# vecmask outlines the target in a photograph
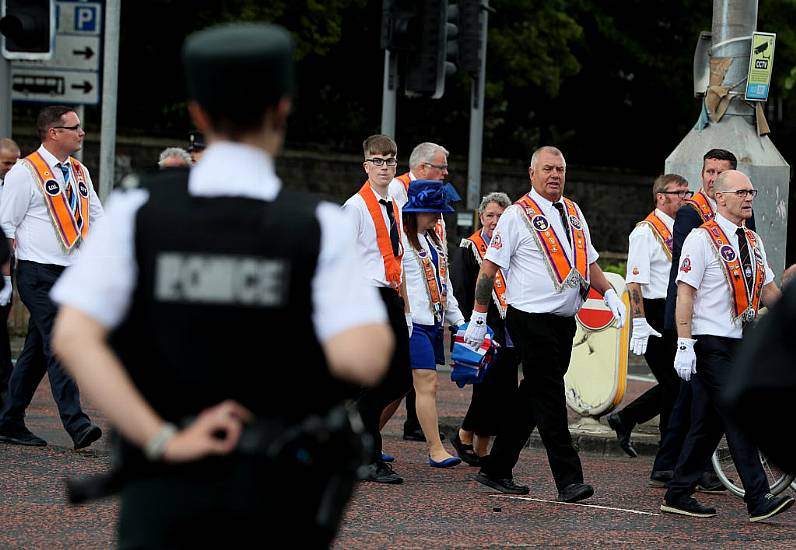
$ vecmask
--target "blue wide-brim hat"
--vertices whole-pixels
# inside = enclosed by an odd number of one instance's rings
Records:
[[[453,190],[451,185],[437,180],[415,180],[410,183],[408,190],[408,200],[401,210],[405,212],[451,213],[456,211],[447,203],[450,201],[460,200],[457,193]]]

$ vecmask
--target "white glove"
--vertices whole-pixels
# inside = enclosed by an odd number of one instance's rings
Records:
[[[411,338],[413,330],[413,320],[411,312],[407,312],[409,313],[405,313],[405,318],[407,326],[408,333],[408,337]]]
[[[625,322],[626,314],[626,310],[625,306],[619,298],[614,289],[608,289],[604,294],[604,302],[611,311],[614,318],[617,322],[617,327],[622,328]]]
[[[689,381],[692,374],[696,373],[696,356],[694,350],[695,339],[683,338],[678,338],[676,355],[674,362],[674,367],[679,377],[685,381]]]
[[[11,300],[12,292],[12,281],[10,276],[3,276],[4,284],[3,288],[0,291],[0,306],[5,306],[9,304]]]
[[[465,344],[472,349],[476,349],[481,346],[487,331],[487,326],[486,322],[487,316],[486,312],[483,313],[473,310],[467,329],[464,336]]]
[[[635,318],[632,320],[633,324],[631,343],[632,352],[637,355],[643,355],[646,351],[649,337],[653,336],[659,337],[663,336],[648,324],[645,318]]]

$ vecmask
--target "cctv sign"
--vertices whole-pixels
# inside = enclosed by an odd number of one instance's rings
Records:
[[[751,101],[766,101],[768,98],[773,65],[776,34],[770,33],[755,32],[752,37],[750,59],[746,90],[745,99]]]

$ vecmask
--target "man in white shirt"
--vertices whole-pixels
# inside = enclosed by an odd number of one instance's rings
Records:
[[[101,218],[103,210],[87,169],[70,155],[81,149],[85,135],[78,116],[72,107],[52,106],[42,109],[37,120],[37,127],[42,143],[39,149],[15,165],[6,176],[0,206],[0,223],[17,259],[16,281],[20,297],[31,314],[25,345],[9,381],[6,402],[0,415],[0,442],[43,447],[47,442],[29,431],[24,422],[25,412],[46,370],[64,427],[71,437],[76,450],[86,447],[101,437],[101,429],[92,423],[82,409],[77,385],[63,370],[49,346],[56,307],[50,300],[49,291],[61,274],[79,255],[81,246],[96,222]],[[38,360],[43,352],[46,362]]]
[[[638,456],[630,440],[632,429],[637,425],[648,421],[660,414],[659,431],[663,433],[679,389],[679,379],[672,368],[676,337],[672,331],[664,331],[663,321],[672,251],[672,232],[675,214],[683,201],[691,196],[686,179],[676,174],[668,174],[657,177],[653,185],[653,196],[656,207],[643,221],[639,222],[630,235],[626,278],[633,328],[630,348],[635,355],[643,355],[658,384],[618,412],[608,415],[607,422],[616,431],[620,447],[631,457]]]
[[[11,358],[10,341],[7,324],[8,317],[11,309],[12,285],[10,271],[11,265],[3,266],[4,285],[0,291],[0,331],[0,410],[3,404],[9,378],[13,366]],[[16,163],[20,156],[20,150],[17,144],[10,138],[1,138],[0,143],[0,201],[2,201],[2,185],[6,175]]]
[[[345,202],[344,207],[349,212],[355,224],[357,248],[363,265],[362,270],[368,285],[377,289],[386,307],[396,346],[387,374],[378,385],[363,390],[358,400],[358,406],[364,425],[375,441],[374,453],[363,480],[398,485],[404,480],[383,460],[380,425],[386,421],[412,386],[412,377],[409,362],[409,333],[412,324],[401,263],[404,251],[402,245],[401,203],[389,190],[397,165],[397,146],[390,136],[376,134],[363,141],[363,169],[369,178],[357,192]]]
[[[724,171],[715,181],[715,191],[718,213],[714,218],[691,232],[684,242],[677,278],[676,320],[678,339],[674,367],[680,377],[692,386],[691,426],[681,452],[661,510],[665,512],[695,517],[713,517],[717,510],[697,502],[692,496],[705,464],[721,439],[723,426],[734,463],[743,483],[750,521],[762,521],[786,510],[795,503],[793,497],[786,495],[776,497],[768,493],[768,481],[760,461],[758,450],[724,413],[717,403],[718,393],[727,382],[744,329],[756,318],[761,302],[769,307],[782,296],[776,285],[759,235],[744,226],[752,214],[752,202],[756,192],[748,177],[739,171]]]
[[[592,245],[588,226],[578,206],[563,195],[566,165],[561,150],[547,146],[534,151],[529,169],[532,190],[504,212],[495,229],[479,272],[475,293],[475,305],[465,337],[469,345],[481,344],[486,328],[486,318],[498,269],[508,270],[506,283],[507,329],[519,352],[523,366],[523,380],[514,396],[509,415],[476,479],[483,484],[505,493],[527,494],[530,488],[513,483],[512,471],[533,429],[538,426],[561,501],[574,502],[593,496],[593,488],[583,482],[582,467],[568,429],[563,377],[568,368],[576,328],[575,315],[583,304],[590,286],[602,295],[620,327],[627,312],[597,263],[598,254]]]

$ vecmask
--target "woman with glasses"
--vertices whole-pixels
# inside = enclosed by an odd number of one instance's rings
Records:
[[[449,197],[445,186],[441,181],[427,180],[416,180],[411,183],[408,190],[408,200],[403,209],[403,244],[404,248],[403,265],[413,325],[410,337],[410,360],[416,397],[416,412],[429,449],[428,463],[433,467],[444,468],[458,465],[462,460],[447,452],[440,441],[436,403],[437,381],[436,364],[444,364],[443,325],[447,321],[453,328],[463,323],[464,318],[450,289],[447,257],[445,247],[434,230],[441,213],[455,211],[448,205]]]

